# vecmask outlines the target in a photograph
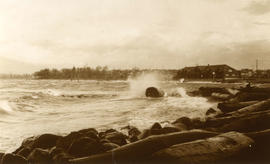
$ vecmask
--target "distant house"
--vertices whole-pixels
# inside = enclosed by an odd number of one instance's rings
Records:
[[[203,79],[215,79],[213,78],[220,79],[221,79],[239,78],[241,73],[237,70],[225,64],[222,65],[210,65],[202,66],[186,67],[180,70],[177,75],[177,78],[186,78]]]
[[[241,69],[240,72],[241,78],[244,78],[245,79],[253,77],[255,72],[251,69]]]

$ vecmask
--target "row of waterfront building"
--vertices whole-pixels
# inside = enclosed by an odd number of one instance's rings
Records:
[[[177,79],[183,78],[194,79],[240,79],[238,78],[244,79],[263,78],[270,78],[270,70],[260,70],[244,69],[238,70],[229,66],[225,64],[221,64],[223,65],[209,65],[201,66],[185,67],[177,72],[177,75],[174,77]]]

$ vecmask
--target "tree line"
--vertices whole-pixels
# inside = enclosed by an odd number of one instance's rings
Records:
[[[87,80],[126,80],[130,77],[135,77],[143,73],[156,73],[160,75],[162,75],[163,80],[171,80],[173,76],[175,76],[177,70],[163,70],[143,69],[136,68],[128,69],[114,69],[110,70],[107,66],[97,66],[96,68],[86,67],[81,67],[65,68],[60,70],[56,69],[50,69],[46,68],[36,72],[33,74],[35,79],[61,79],[80,80],[78,79]]]
[[[73,80],[80,79],[84,79],[103,80],[125,80],[127,79],[130,72],[130,70],[118,70],[120,69],[109,70],[107,66],[102,67],[100,66],[95,67],[97,68],[85,67],[79,68],[74,67],[70,69],[66,68],[60,70],[56,69],[50,69],[46,68],[34,73],[34,77],[37,79],[69,79]]]

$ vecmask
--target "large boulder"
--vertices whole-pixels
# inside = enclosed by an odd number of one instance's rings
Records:
[[[63,137],[59,139],[58,140],[56,144],[56,147],[61,148],[65,149],[63,150],[68,150],[68,149],[70,146],[74,141],[80,139],[78,138],[88,137],[98,142],[99,139],[97,130],[93,128],[87,128],[89,129],[85,129],[78,131],[74,131]]]
[[[165,95],[164,91],[162,91],[162,90],[155,87],[148,87],[145,92],[146,97],[151,97],[155,98],[162,97]]]
[[[193,128],[193,124],[190,118],[186,117],[181,117],[176,120],[177,121],[172,122],[172,124],[181,130],[186,130],[191,129]]]
[[[141,133],[140,134],[138,137],[139,139],[143,139],[153,135],[167,134],[169,133],[178,132],[182,130],[183,129],[180,129],[176,126],[173,124],[167,124],[166,127],[162,127],[159,123],[155,123],[149,128],[151,129],[146,129]]]
[[[34,142],[32,148],[37,148],[46,149],[51,148],[55,146],[57,141],[59,141],[57,140],[63,137],[57,135],[51,134],[43,134],[39,136],[34,140]]]
[[[93,139],[89,137],[83,137],[74,141],[70,146],[68,150],[68,153],[75,157],[80,157],[87,156],[103,152],[102,145],[102,144]]]
[[[4,154],[1,161],[0,162],[2,164],[26,164],[28,163],[26,158],[23,157],[15,154],[9,153],[5,154]]]
[[[130,127],[130,129],[128,131],[128,139],[130,142],[134,142],[138,140],[139,138],[138,137],[141,133],[141,132],[138,128],[134,127]]]
[[[16,154],[24,157],[27,158],[30,153],[31,153],[32,149],[28,147],[24,147],[20,149]]]
[[[59,148],[53,147],[49,152],[50,155],[52,159],[54,164],[68,164],[70,159],[73,159],[73,157],[68,154],[61,148]]]
[[[36,148],[29,154],[28,159],[28,160],[30,163],[39,164],[48,164],[52,163],[51,156],[50,158],[49,151],[43,149],[37,148]]]
[[[106,139],[113,143],[118,145],[121,146],[127,144],[126,138],[127,140],[128,138],[129,137],[120,132],[116,131],[113,132],[107,133],[106,132],[105,139]]]
[[[209,115],[217,114],[217,111],[215,109],[211,108],[209,108],[206,112],[207,117]]]
[[[82,137],[82,133],[76,132],[71,132],[71,133],[66,136],[65,136],[57,141],[56,146],[56,147],[61,148],[65,150],[67,150],[74,141],[79,138]]]
[[[31,151],[36,148],[47,149],[49,149],[55,146],[58,140],[63,137],[57,135],[51,134],[41,134],[43,135],[29,137],[29,138],[24,139],[20,147],[16,150],[13,153],[21,155],[25,157],[28,156]]]
[[[153,130],[163,129],[162,128],[162,126],[157,122],[153,124],[150,129]]]

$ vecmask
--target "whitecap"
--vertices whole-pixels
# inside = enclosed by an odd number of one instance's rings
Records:
[[[0,100],[0,113],[4,114],[8,114],[12,112],[13,110],[8,101],[6,100]]]

